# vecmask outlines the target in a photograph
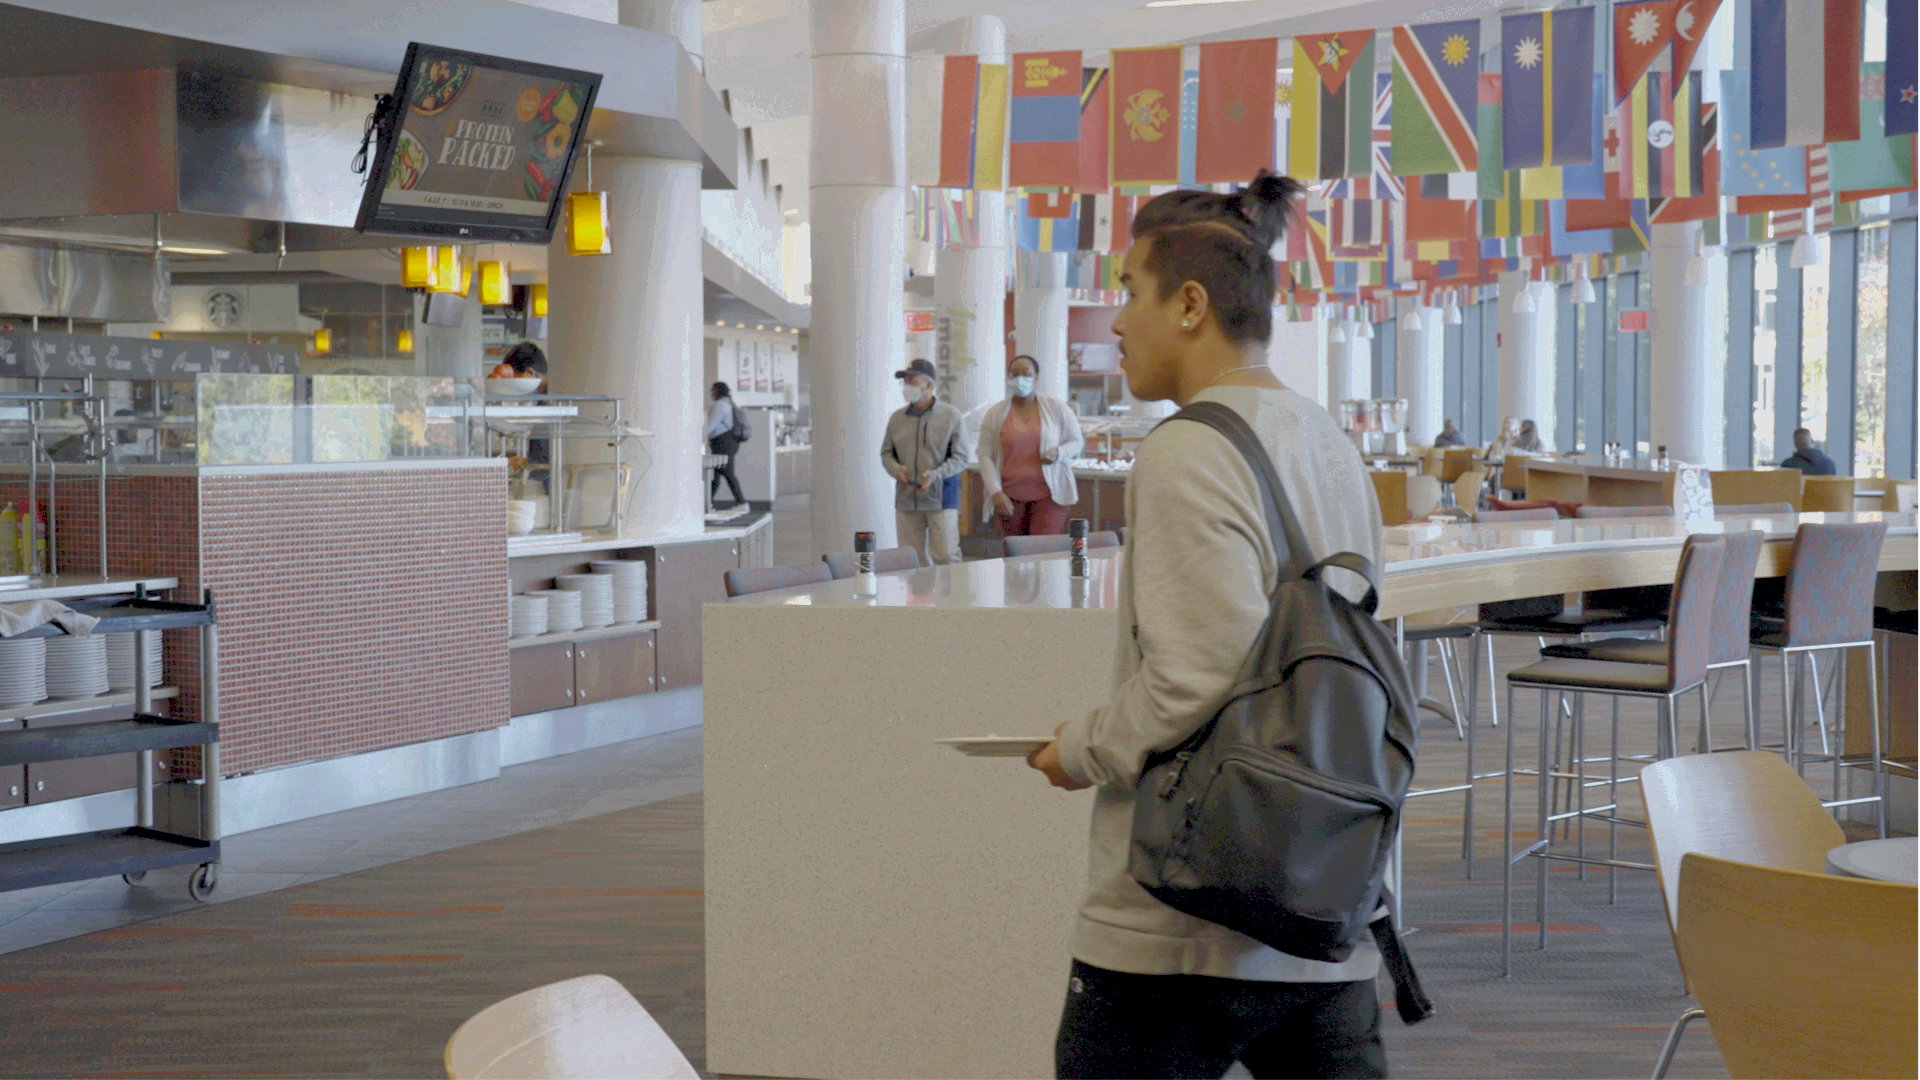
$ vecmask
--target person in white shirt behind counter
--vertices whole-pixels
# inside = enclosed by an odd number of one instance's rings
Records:
[[[1036,392],[1037,362],[1029,355],[1016,356],[1008,368],[1009,398],[991,405],[982,418],[976,453],[984,492],[983,519],[996,519],[1000,537],[1065,534],[1069,517],[1079,498],[1072,465],[1085,443],[1077,417],[1064,401]]]

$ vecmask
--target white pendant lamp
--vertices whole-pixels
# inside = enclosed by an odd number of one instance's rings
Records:
[[[1462,325],[1463,317],[1458,301],[1457,293],[1449,291],[1446,306],[1443,313],[1443,325]]]
[[[1516,314],[1531,314],[1537,312],[1537,305],[1533,295],[1532,281],[1527,281],[1520,289],[1512,305],[1511,311]]]
[[[1586,263],[1577,264],[1576,273],[1576,278],[1573,284],[1572,299],[1575,304],[1588,305],[1597,302],[1596,291],[1587,271]]]
[[[1789,264],[1791,268],[1803,269],[1822,265],[1823,255],[1813,231],[1813,219],[1811,208],[1804,212],[1802,234],[1795,239],[1790,251]]]

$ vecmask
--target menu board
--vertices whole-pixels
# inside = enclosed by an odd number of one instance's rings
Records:
[[[79,378],[91,375],[105,379],[189,379],[200,373],[298,374],[301,352],[295,347],[125,338],[46,331],[0,330],[0,378]]]
[[[772,388],[772,346],[765,342],[754,342],[753,346],[754,350],[754,382],[753,387],[756,392],[769,392]]]
[[[546,243],[550,239],[558,205],[601,80],[597,75],[414,43],[409,48],[395,97],[397,113],[371,175],[358,226],[360,231]]]

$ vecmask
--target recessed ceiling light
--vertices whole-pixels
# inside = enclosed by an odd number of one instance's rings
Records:
[[[798,216],[799,211],[795,208],[785,210],[785,216]]]

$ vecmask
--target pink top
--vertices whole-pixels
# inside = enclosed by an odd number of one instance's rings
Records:
[[[1040,457],[1041,417],[1037,407],[1028,413],[1010,404],[1000,435],[1001,460],[1000,465],[1002,489],[1009,499],[1019,502],[1038,502],[1051,496]]]

